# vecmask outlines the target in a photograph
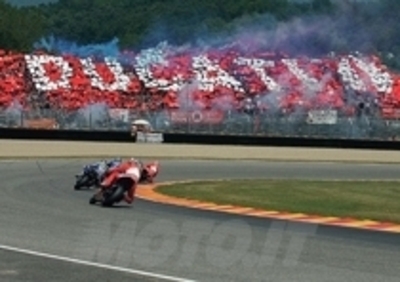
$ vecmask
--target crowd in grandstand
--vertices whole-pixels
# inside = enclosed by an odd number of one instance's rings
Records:
[[[339,56],[331,54],[320,58],[297,57],[293,58],[280,54],[265,51],[249,54],[237,50],[233,47],[224,49],[209,49],[205,51],[187,50],[177,52],[167,46],[145,50],[133,56],[129,53],[129,60],[122,60],[125,53],[121,53],[121,58],[81,58],[67,54],[57,55],[40,52],[29,54],[23,54],[0,50],[0,108],[5,109],[16,103],[26,108],[49,108],[70,111],[79,109],[91,104],[104,103],[111,108],[120,108],[155,111],[169,109],[197,109],[240,110],[256,109],[263,112],[275,112],[288,113],[299,110],[322,109],[335,109],[351,115],[358,107],[371,103],[385,113],[394,112],[400,105],[400,80],[396,74],[388,70],[376,56],[368,56],[357,54]]]

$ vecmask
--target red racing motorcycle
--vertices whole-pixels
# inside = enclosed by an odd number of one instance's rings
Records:
[[[106,185],[102,187],[99,192],[92,196],[89,203],[94,204],[100,202],[102,206],[109,207],[122,201],[127,193],[133,197],[136,188],[139,183],[153,183],[155,178],[159,172],[159,161],[153,162],[142,166],[141,170],[137,165],[128,166],[123,169],[118,169],[112,172],[107,176],[105,181]]]
[[[157,161],[153,161],[155,162],[151,162],[143,166],[143,168],[140,180],[139,179],[139,183],[153,183],[155,179],[159,172],[159,162]]]

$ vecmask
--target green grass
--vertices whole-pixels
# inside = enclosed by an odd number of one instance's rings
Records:
[[[297,180],[237,180],[233,181],[205,181],[189,183],[181,183],[157,187],[157,191],[161,193],[182,198],[199,200],[221,204],[227,204],[271,210],[312,214],[327,216],[348,217],[360,219],[367,219],[400,223],[400,182],[392,181],[319,181]]]

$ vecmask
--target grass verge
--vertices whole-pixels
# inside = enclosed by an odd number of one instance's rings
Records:
[[[400,182],[392,181],[319,181],[297,180],[236,180],[234,181],[201,181],[190,183],[180,183],[158,187],[157,191],[164,194],[181,198],[199,200],[219,204],[258,208],[268,210],[291,212],[296,212],[326,216],[348,217],[400,223]]]

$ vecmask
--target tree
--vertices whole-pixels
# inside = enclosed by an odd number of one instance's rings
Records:
[[[0,47],[6,49],[25,51],[31,50],[33,43],[44,33],[44,20],[43,16],[38,9],[30,8],[15,8],[8,4],[6,4],[4,0],[0,0]]]

